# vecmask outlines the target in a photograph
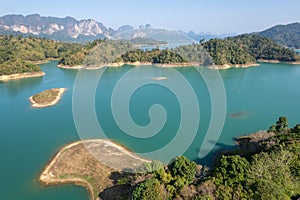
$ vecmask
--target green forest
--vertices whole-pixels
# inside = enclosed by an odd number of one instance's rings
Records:
[[[297,23],[293,23],[285,25],[277,25],[271,28],[261,32],[255,33],[261,36],[266,37],[271,39],[278,44],[288,47],[298,49],[300,48],[300,23],[296,22]]]
[[[188,61],[184,59],[183,59],[180,55],[175,53],[171,50],[167,49],[163,50],[157,49],[147,50],[143,51],[143,50],[138,49],[133,51],[128,52],[121,56],[121,59],[117,59],[117,61],[126,62],[148,62],[160,64],[183,63]]]
[[[300,57],[294,51],[278,45],[270,39],[255,35],[245,34],[234,37],[230,37],[225,39],[212,39],[206,42],[202,42],[201,44],[194,44],[181,46],[169,49],[168,48],[163,50],[156,48],[149,50],[143,50],[134,48],[133,45],[123,41],[97,40],[84,46],[78,46],[75,48],[69,48],[67,52],[62,57],[59,62],[59,64],[73,66],[83,64],[84,61],[91,62],[91,65],[99,63],[104,64],[120,62],[128,63],[135,62],[148,62],[160,64],[168,64],[192,62],[196,62],[206,66],[214,64],[217,65],[239,65],[256,63],[257,60],[277,60],[283,62],[292,62],[300,60]]]
[[[294,51],[278,45],[270,39],[255,35],[246,34],[233,37],[229,37],[225,39],[212,39],[206,42],[199,44],[195,44],[180,46],[175,48],[162,50],[158,49],[154,49],[150,51],[136,50],[127,53],[121,56],[121,59],[117,61],[130,62],[134,62],[138,61],[143,62],[161,63],[163,64],[167,63],[170,64],[174,63],[195,62],[205,65],[209,65],[213,64],[218,65],[239,65],[255,63],[258,60],[277,60],[283,62],[292,62],[300,60],[300,58]]]
[[[81,65],[83,64],[87,67],[91,66],[96,65],[124,62],[124,63],[143,62],[157,63],[162,64],[181,63],[188,62],[180,56],[169,49],[161,50],[157,48],[150,50],[146,50],[136,49],[131,43],[124,41],[102,40],[97,40],[93,42],[79,48],[74,49],[70,48],[62,56],[59,62],[59,64],[71,66]]]
[[[141,174],[130,180],[135,183],[135,181],[144,178],[144,180],[134,185],[133,191],[129,196],[134,200],[139,200],[158,199],[156,200],[172,199],[183,200],[188,199],[201,200],[214,199],[221,200],[244,199],[260,199],[264,200],[291,199],[298,199],[300,196],[300,123],[292,128],[288,128],[288,121],[286,117],[280,117],[279,120],[266,131],[251,135],[242,137],[236,140],[241,144],[234,150],[222,153],[215,162],[215,166],[209,170],[182,156],[178,157],[167,166],[158,169],[151,173],[145,174]],[[153,165],[159,166],[155,162]]]
[[[300,60],[300,57],[292,50],[281,46],[277,44],[270,39],[263,37],[255,35],[248,34],[244,34],[239,36],[224,38],[226,39],[212,39],[208,41],[201,44],[205,50],[209,53],[213,60],[214,64],[219,65],[229,64],[236,65],[254,63],[258,60],[277,60],[283,62],[292,62]]]
[[[0,36],[0,75],[8,75],[17,73],[32,72],[41,70],[36,62],[46,61],[50,59],[58,59],[60,65],[71,66],[83,65],[90,66],[102,64],[117,63],[122,62],[126,63],[137,62],[147,62],[161,64],[173,64],[191,62],[196,62],[203,65],[225,65],[223,64],[234,65],[251,64],[261,59],[266,60],[276,60],[284,62],[300,61],[299,56],[294,51],[278,45],[270,39],[255,35],[245,34],[234,37],[230,37],[225,39],[214,39],[198,44],[185,45],[170,49],[163,50],[156,48],[149,50],[136,49],[132,43],[124,41],[118,41],[103,39],[99,39],[85,44],[71,43],[62,43],[52,40],[44,38],[27,37],[8,35],[4,36]]]
[[[61,55],[63,53],[62,46],[65,46],[61,43],[55,42],[55,41],[43,38],[35,38],[33,37],[25,38],[19,35],[19,36],[6,35],[4,36],[0,36],[0,75],[8,75],[18,73],[30,72],[41,71],[40,67],[34,63],[36,62],[45,61],[49,59],[58,59]]]

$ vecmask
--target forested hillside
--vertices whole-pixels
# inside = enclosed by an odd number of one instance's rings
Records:
[[[58,59],[63,52],[62,47],[63,45],[52,40],[44,39],[33,38],[33,37],[28,38],[24,38],[20,36],[0,36],[0,75],[8,75],[18,73],[31,72],[36,71],[40,71],[40,67],[34,63],[38,61],[45,61],[48,59]]]
[[[224,39],[212,39],[203,43],[180,46],[175,48],[162,50],[158,49],[146,50],[135,49],[131,43],[124,41],[103,40],[99,39],[86,44],[68,43],[62,43],[43,38],[37,38],[31,37],[25,38],[21,36],[0,36],[0,75],[7,75],[27,72],[40,71],[40,69],[35,63],[38,61],[45,61],[51,59],[58,59],[60,64],[66,66],[76,66],[84,64],[87,66],[92,65],[125,62],[123,63],[138,62],[147,62],[161,64],[174,64],[192,62],[196,62],[203,65],[209,65],[213,64],[218,65],[238,65],[251,64],[261,59],[266,60],[274,60],[284,62],[293,62],[299,60],[299,56],[292,50],[282,47],[278,45],[270,39],[255,35],[244,34],[235,37],[231,37]]]
[[[205,50],[209,53],[213,60],[216,65],[222,65],[226,64],[239,65],[253,63],[260,59],[267,60],[276,60],[284,62],[291,62],[299,60],[299,56],[292,50],[280,46],[274,42],[270,39],[255,35],[246,34],[224,39],[213,39],[206,42],[202,44]]]
[[[135,185],[130,199],[138,200],[157,199],[174,199],[178,200],[191,199],[199,200],[214,199],[220,200],[243,199],[260,199],[264,200],[275,199],[298,199],[300,196],[300,126],[299,124],[292,128],[288,128],[288,122],[286,117],[280,117],[276,124],[271,126],[269,130],[256,133],[257,134],[242,137],[238,139],[240,147],[232,151],[223,153],[217,161],[215,166],[208,172],[193,162],[182,156],[178,157],[167,166],[149,174],[141,175],[145,180]]]
[[[282,25],[278,25],[264,31],[255,34],[257,34],[271,39],[275,42],[283,46],[299,49],[300,47],[300,23],[291,23],[293,24]]]

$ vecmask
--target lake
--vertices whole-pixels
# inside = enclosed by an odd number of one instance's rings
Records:
[[[219,78],[208,72],[199,71],[193,67],[169,69],[152,66],[140,67],[125,66],[121,68],[109,68],[105,70],[83,71],[61,69],[56,67],[57,60],[41,65],[46,75],[41,78],[33,78],[0,83],[1,132],[0,153],[1,162],[0,169],[0,199],[47,200],[62,199],[85,200],[89,199],[84,188],[74,186],[44,187],[37,181],[39,174],[44,166],[55,153],[65,144],[83,138],[103,137],[97,130],[100,126],[105,136],[123,145],[129,149],[153,159],[164,159],[165,153],[175,153],[182,152],[187,157],[200,163],[209,165],[214,154],[219,149],[231,149],[234,145],[233,138],[267,128],[283,115],[288,117],[290,126],[300,123],[300,108],[299,104],[300,94],[300,65],[270,64],[265,63],[258,67],[234,69],[215,71]],[[61,100],[57,105],[41,109],[31,108],[28,98],[32,95],[53,87],[64,87],[68,89]],[[199,158],[199,151],[210,127],[221,125],[224,116],[224,126],[217,141],[207,140],[214,148],[204,158]],[[172,142],[182,125],[182,133],[181,139],[168,149],[164,148]],[[89,108],[94,109],[97,123],[84,114]],[[224,87],[226,96],[216,99],[218,87]],[[125,89],[130,88],[133,83],[142,87],[132,87],[132,94]],[[225,106],[226,113],[214,109]],[[159,154],[147,154],[157,150]],[[90,96],[95,99],[90,101]],[[211,120],[213,114],[215,119]],[[122,110],[125,105],[126,109]]]

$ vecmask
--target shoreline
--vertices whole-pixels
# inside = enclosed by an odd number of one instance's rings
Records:
[[[143,162],[147,162],[149,163],[153,161],[149,160],[148,160],[140,157],[136,155],[128,149],[120,144],[119,144],[115,142],[110,141],[112,140],[98,139],[99,143],[101,141],[104,143],[109,146],[114,147],[119,150],[123,153],[135,159],[139,160]],[[89,141],[96,141],[94,140],[86,140],[82,142]]]
[[[73,67],[69,66],[57,65],[57,67],[67,69],[79,69],[94,70],[106,67],[121,67],[125,65],[138,66],[145,66],[150,65],[158,67],[168,67],[172,68],[179,67],[187,67],[198,66],[202,66],[201,63],[197,62],[174,63],[170,64],[164,63],[156,63],[146,62],[142,62],[136,61],[138,62],[128,62],[122,63],[124,62],[114,63],[110,63],[97,66],[93,66],[85,67],[81,65],[78,65]],[[248,63],[250,64],[236,65],[231,65],[227,64],[221,65],[214,65],[204,66],[210,69],[220,69],[239,68],[244,68],[258,66],[261,64],[257,63]]]
[[[150,65],[158,67],[172,67],[170,68],[180,67],[203,66],[198,62],[173,63],[171,64],[164,63],[160,63],[142,62],[136,61],[138,62],[128,62],[110,63],[97,66],[83,67],[85,66],[79,65],[73,67],[71,66],[57,65],[57,67],[67,69],[83,69],[92,70],[99,69],[105,67],[121,67],[125,65],[138,66],[145,66]],[[221,69],[240,68],[246,68],[251,67],[260,66],[260,63],[275,63],[273,64],[279,63],[295,65],[300,65],[300,61],[290,62],[283,62],[276,60],[257,60],[258,63],[241,64],[240,66],[239,64],[233,65],[229,64],[219,65],[214,65],[204,66],[210,69]]]
[[[293,62],[285,61],[287,62],[276,60],[265,60],[261,59],[259,60],[257,61],[261,63],[266,63],[281,64],[279,63],[285,64],[296,65],[300,65],[300,61],[291,61]]]
[[[227,64],[223,65],[211,65],[206,68],[213,69],[223,69],[238,68],[246,68],[251,67],[258,66],[261,64],[255,63],[248,63],[250,64],[235,65],[231,65]]]
[[[62,96],[67,90],[66,88],[59,88],[59,91],[55,99],[51,102],[46,104],[42,104],[38,103],[37,102],[33,100],[33,97],[34,95],[29,98],[30,101],[32,105],[31,106],[35,108],[41,108],[48,107],[54,105],[58,103]]]
[[[40,72],[30,72],[20,73],[8,75],[1,75],[0,77],[0,81],[5,82],[12,80],[27,78],[40,77],[45,75],[46,73],[42,71],[38,71]]]
[[[48,171],[56,164],[56,163],[65,150],[69,149],[72,147],[82,143],[82,141],[77,141],[69,144],[67,144],[58,150],[56,154],[52,157],[44,167],[41,172],[38,179],[41,184],[47,186],[54,185],[52,186],[62,185],[73,184],[84,187],[88,192],[92,200],[96,199],[95,198],[94,195],[93,188],[90,183],[89,183],[85,180],[81,178],[67,178],[65,179],[53,178],[52,173]]]
[[[43,168],[40,174],[38,179],[41,184],[47,186],[54,185],[58,185],[73,184],[84,187],[87,191],[89,195],[92,200],[96,199],[99,200],[98,194],[100,189],[95,186],[101,186],[101,190],[100,192],[105,191],[106,187],[110,187],[114,185],[114,183],[109,183],[105,182],[105,184],[101,185],[101,181],[96,183],[91,183],[87,180],[83,178],[78,175],[76,177],[76,172],[73,171],[74,169],[63,167],[59,164],[64,161],[65,156],[76,152],[76,148],[82,149],[88,152],[90,157],[94,159],[98,162],[100,166],[106,166],[103,168],[98,169],[99,170],[109,175],[114,172],[118,172],[118,170],[114,169],[100,161],[95,158],[96,157],[89,152],[90,143],[93,146],[99,144],[106,148],[112,148],[114,149],[113,153],[121,152],[124,154],[129,156],[142,162],[152,162],[137,156],[133,153],[121,145],[118,144],[106,139],[90,139],[86,140],[82,140],[69,143],[60,148],[57,152],[47,163]],[[59,171],[63,169],[69,171],[70,170],[69,174],[65,172],[66,176],[62,177]],[[79,160],[76,161],[77,157],[75,153],[75,159],[70,158],[74,163],[76,170],[76,164],[81,161]],[[87,163],[81,163],[85,166],[92,160]],[[97,170],[97,165],[95,166],[94,170]],[[83,158],[88,159],[86,156]]]
[[[56,61],[60,60],[56,58],[57,59],[53,58],[49,58],[49,59],[37,61],[32,61],[32,63],[37,65],[41,64],[45,64],[52,61]]]
[[[72,66],[66,65],[60,65],[62,64],[57,65],[57,67],[65,69],[84,69],[91,70],[98,69],[106,67],[121,67],[125,65],[140,66],[144,66],[151,65],[159,67],[184,67],[195,66],[200,66],[200,63],[196,63],[190,62],[192,63],[187,62],[183,63],[174,63],[170,64],[164,63],[166,64],[160,63],[144,62],[140,62],[138,61],[136,62],[127,62],[111,63],[94,66],[85,67],[81,65]]]
[[[74,66],[64,65],[58,64],[57,66],[58,68],[67,69],[80,69],[85,68],[81,65],[78,65]]]

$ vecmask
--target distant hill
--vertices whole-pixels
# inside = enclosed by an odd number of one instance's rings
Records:
[[[106,27],[103,23],[90,19],[77,20],[71,17],[60,18],[51,16],[47,17],[36,14],[27,15],[27,16],[13,14],[0,17],[0,35],[11,35],[34,36],[40,38],[47,38],[63,42],[75,42],[80,43],[91,42],[97,39],[101,39],[105,38],[112,39],[121,39],[130,40],[134,43],[142,42],[142,44],[155,43],[155,40],[166,42],[171,47],[179,45],[184,45],[193,43],[197,43],[201,40],[205,40],[207,41],[214,38],[224,38],[237,35],[233,33],[229,34],[222,34],[218,35],[209,33],[196,33],[192,31],[187,32],[168,30],[160,28],[155,28],[148,24],[142,25],[136,28],[130,25],[123,25],[116,30]],[[255,33],[257,35],[266,37],[271,39],[280,45],[300,49],[300,23],[293,23],[286,25],[278,25],[264,31]]]
[[[151,27],[152,26],[148,24],[145,26],[140,26],[139,28],[135,29],[127,29],[126,31],[116,32],[113,36],[114,39],[121,39],[130,40],[134,38],[149,38],[160,41],[164,41],[170,45],[179,45],[190,44],[198,41],[196,41],[187,35],[181,32],[177,31],[173,31],[159,28],[155,28]]]
[[[214,34],[201,32],[199,33],[195,33],[194,31],[190,31],[186,33],[184,31],[183,33],[195,40],[198,41],[205,39],[203,40],[209,40],[215,38],[224,38],[237,35],[237,33],[220,34]]]
[[[39,37],[46,37],[52,39],[63,41],[79,42],[86,41],[91,41],[97,38],[104,38],[109,36],[115,32],[113,29],[105,27],[103,24],[96,21],[92,19],[82,20],[79,21],[71,17],[60,18],[56,17],[44,17],[37,14],[33,14],[25,16],[21,15],[7,15],[0,18],[0,33],[5,34],[18,33],[24,35],[33,35]]]
[[[212,39],[208,41],[201,44],[205,50],[209,53],[213,60],[216,65],[223,65],[227,64],[232,65],[242,65],[256,62],[256,60],[268,60],[284,62],[292,62],[299,61],[300,57],[293,50],[280,46],[270,39],[265,37],[260,36],[251,34],[244,34],[233,37],[229,37],[224,39]]]
[[[284,46],[299,49],[300,47],[300,23],[291,23],[293,24],[283,25],[278,25],[264,31],[256,33],[258,35],[266,37],[271,39],[277,43]]]
[[[135,45],[146,45],[153,46],[166,45],[167,43],[163,41],[159,41],[151,38],[142,38],[138,37],[134,38],[128,41]]]
[[[185,44],[195,42],[188,34],[177,31],[170,31],[165,29],[153,28],[150,24],[142,25],[137,28],[135,28],[129,25],[123,25],[116,30],[104,26],[103,23],[91,19],[77,20],[71,17],[60,18],[56,17],[49,17],[41,16],[38,14],[33,14],[25,16],[13,14],[11,15],[6,15],[0,18],[0,34],[5,35],[14,34],[12,35],[33,36],[43,38],[43,37],[64,42],[90,42],[96,39],[110,38],[130,40],[136,38],[148,38],[160,41],[164,41],[170,44]]]

